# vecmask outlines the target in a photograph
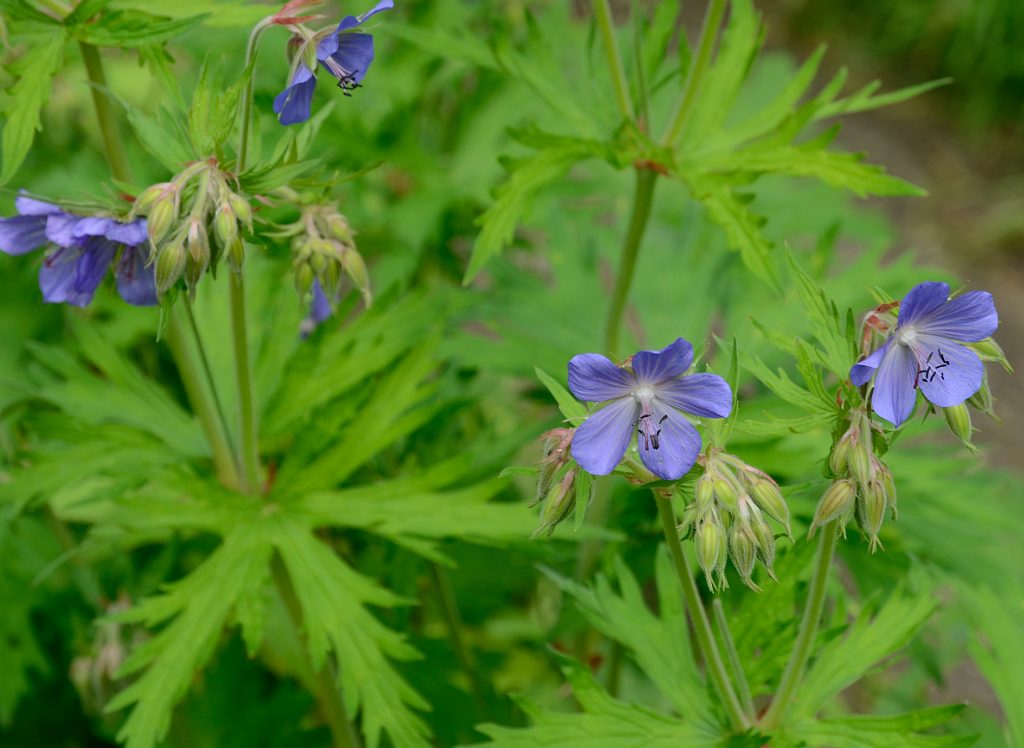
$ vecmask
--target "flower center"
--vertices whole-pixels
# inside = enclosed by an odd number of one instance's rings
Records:
[[[350,71],[339,63],[332,57],[328,57],[321,62],[327,67],[334,77],[338,79],[338,87],[342,89],[344,95],[351,96],[351,91],[362,86],[355,81],[356,71]]]
[[[648,385],[643,385],[635,388],[632,392],[633,398],[639,403],[649,409],[649,406],[655,395],[654,388]]]
[[[918,334],[916,330],[911,326],[899,328],[896,333],[896,343],[910,348],[916,342]]]
[[[640,401],[642,405],[642,411],[637,421],[636,426],[638,434],[638,444],[640,448],[647,450],[660,448],[660,436],[662,432],[662,426],[670,417],[666,414],[657,419],[652,412],[650,398]],[[634,397],[640,399],[635,392]]]

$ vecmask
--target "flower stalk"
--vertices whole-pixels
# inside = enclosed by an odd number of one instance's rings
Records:
[[[615,35],[615,31],[608,0],[593,0],[592,5],[606,55],[610,70],[618,106],[623,117],[628,120],[633,120],[634,116],[628,83]]]
[[[713,616],[725,649],[729,664],[732,671],[739,699],[746,713],[751,716],[755,715],[755,710],[751,691],[748,680],[743,669],[741,660],[729,627],[722,602],[720,597],[715,597],[712,603]]]
[[[258,491],[260,486],[260,474],[257,427],[252,384],[252,374],[248,348],[248,344],[244,278],[240,272],[230,272],[229,277],[231,326],[235,361],[236,380],[239,404],[240,434],[238,449],[239,463],[242,467],[240,484],[243,491],[252,493]]]
[[[115,113],[110,103],[106,89],[107,84],[100,56],[96,46],[80,41],[79,47],[91,87],[91,93],[102,139],[106,158],[112,174],[116,180],[127,182],[131,181],[131,171],[119,132]]]
[[[727,712],[734,729],[741,730],[751,727],[751,720],[744,711],[729,677],[696,585],[692,571],[684,553],[679,539],[676,520],[671,504],[671,499],[654,491],[665,539],[672,557],[681,589],[697,642],[706,665],[709,676]]]

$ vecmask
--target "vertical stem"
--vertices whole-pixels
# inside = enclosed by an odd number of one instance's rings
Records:
[[[655,171],[648,169],[636,169],[635,188],[630,223],[624,241],[606,324],[605,349],[612,356],[618,355],[619,335],[623,316],[642,240],[651,211],[657,175]]]
[[[260,475],[256,419],[253,396],[251,367],[249,357],[245,300],[244,277],[239,273],[228,273],[230,281],[230,301],[232,332],[240,421],[239,462],[242,466],[241,485],[243,490],[251,492],[258,490],[260,485]]]
[[[750,686],[742,666],[741,661],[728,625],[721,599],[717,597],[712,601],[712,609],[715,622],[725,646],[726,653],[736,686],[741,704],[748,716],[752,719],[755,715],[755,711]]]
[[[312,663],[305,654],[305,669],[312,673],[314,678],[314,697],[323,717],[327,721],[332,737],[333,748],[361,748],[361,741],[354,725],[349,716],[332,666],[329,660],[318,672],[313,669]],[[287,572],[279,557],[275,557],[271,564],[271,571],[275,586],[284,603],[291,622],[297,634],[302,631],[302,610]],[[304,646],[301,651],[306,652]]]
[[[192,308],[192,304],[186,300],[184,306],[186,315],[208,388],[224,439],[232,456],[236,454],[235,450],[232,444],[231,431],[214,380],[211,367],[197,322]]]
[[[230,488],[237,488],[239,484],[238,470],[234,455],[228,442],[225,428],[214,396],[207,387],[200,372],[200,367],[195,358],[181,329],[180,321],[176,318],[172,317],[165,336],[190,403],[199,420],[212,451],[215,469],[221,483]]]
[[[241,110],[240,143],[237,157],[236,172],[240,175],[246,167],[252,119],[254,92],[254,84],[253,73],[251,69],[258,51],[259,39],[263,31],[271,25],[273,16],[264,19],[255,26],[250,34],[247,44],[245,59],[245,70],[249,78],[242,97]]]
[[[480,717],[486,717],[487,710],[483,687],[476,661],[463,636],[463,625],[456,598],[447,574],[438,564],[431,562],[429,568],[431,577],[449,632],[452,647],[460,666],[469,680],[471,694],[477,706]]]
[[[662,145],[673,146],[681,134],[694,102],[711,55],[725,9],[726,0],[710,0],[703,22],[697,54],[690,66],[682,93],[670,118],[668,126],[662,138]]]
[[[593,0],[592,5],[609,65],[618,105],[623,117],[630,120],[634,119],[628,84],[616,38],[608,0]]]
[[[106,156],[112,175],[120,181],[131,181],[131,172],[123,145],[123,141],[119,134],[116,115],[105,90],[107,84],[98,48],[81,41],[79,45],[89,81],[92,83],[91,92]]]
[[[798,632],[797,638],[772,702],[761,721],[760,726],[769,729],[777,727],[790,704],[803,677],[820,622],[824,604],[826,590],[837,540],[837,522],[833,521],[827,524],[822,530],[806,603]]]
[[[751,725],[741,706],[730,681],[705,611],[691,570],[679,540],[677,526],[670,499],[654,493],[666,541],[674,563],[686,606],[698,644],[706,664],[709,675],[735,729],[746,729]]]

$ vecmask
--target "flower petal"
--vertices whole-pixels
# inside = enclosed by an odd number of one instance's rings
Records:
[[[317,60],[322,61],[331,56],[338,49],[339,33],[336,29],[335,31],[322,39],[317,45],[316,54]]]
[[[901,301],[898,322],[899,326],[915,323],[924,316],[942,306],[948,300],[949,290],[948,285],[942,282],[922,282],[911,289]]]
[[[867,383],[871,378],[882,361],[886,352],[892,343],[887,340],[884,345],[865,358],[859,361],[852,366],[850,372],[850,378],[853,384],[857,386],[861,386]]]
[[[135,306],[152,306],[158,303],[154,268],[146,266],[146,253],[140,248],[133,246],[128,246],[124,251],[117,267],[116,274],[118,292],[124,301]]]
[[[330,57],[332,64],[325,63],[325,67],[338,79],[357,84],[361,82],[374,58],[374,45],[372,35],[360,33],[347,33],[340,36],[337,50]]]
[[[67,247],[76,243],[76,239],[74,231],[81,217],[61,212],[51,215],[46,218],[46,225],[45,229],[46,237],[49,241],[60,246]]]
[[[984,368],[980,358],[972,351],[967,348],[940,337],[918,335],[917,342],[919,359],[918,386],[926,398],[935,405],[942,407],[958,405],[973,395],[982,385]]]
[[[651,425],[646,427],[643,423],[637,427],[640,432],[638,439],[638,447],[641,458],[646,467],[659,477],[666,480],[674,480],[682,477],[692,468],[701,448],[701,437],[692,424],[682,415],[655,400],[652,404]]]
[[[23,216],[47,216],[63,212],[58,206],[53,204],[32,198],[25,195],[19,195],[15,201],[15,206],[19,214]]]
[[[634,355],[632,361],[632,367],[639,381],[646,384],[657,384],[682,374],[690,367],[693,359],[693,346],[683,338],[678,338],[672,343],[659,351],[641,351]]]
[[[667,381],[657,386],[655,393],[656,399],[672,407],[694,415],[712,418],[723,418],[728,416],[732,408],[733,397],[731,389],[727,382],[720,376],[708,373],[698,373]]]
[[[605,356],[593,352],[575,355],[568,364],[568,379],[569,389],[576,398],[582,401],[601,402],[628,396],[635,385],[635,378],[628,372],[616,366]]]
[[[343,32],[356,27],[364,22],[377,13],[386,10],[392,9],[394,6],[393,0],[380,0],[375,6],[368,11],[357,17],[353,16],[347,16],[342,19],[338,27],[338,32]]]
[[[924,316],[915,323],[916,329],[921,333],[951,338],[956,341],[975,342],[982,340],[992,335],[998,326],[998,316],[991,293],[981,291],[970,291],[952,299],[947,303]]]
[[[916,399],[915,383],[917,376],[917,360],[913,351],[903,345],[893,344],[888,347],[877,370],[872,398],[872,409],[881,417],[898,427],[907,419],[913,410]]]
[[[106,235],[108,239],[130,246],[137,246],[143,244],[147,237],[147,229],[146,220],[141,218],[126,223],[116,222],[111,226]]]
[[[0,219],[0,251],[10,255],[21,255],[39,248],[47,243],[46,230],[46,217],[27,214]]]
[[[606,475],[612,472],[621,460],[633,435],[635,422],[641,406],[631,398],[622,398],[591,414],[577,430],[573,438],[571,449],[572,456],[585,470],[593,475]]]
[[[114,256],[116,245],[104,239],[91,238],[84,245],[63,248],[46,258],[40,270],[39,281],[45,301],[52,303],[66,303],[76,306],[86,306],[92,301],[95,291],[107,270]]]
[[[309,119],[311,111],[311,103],[316,84],[314,73],[303,65],[299,64],[288,87],[275,98],[273,104],[273,111],[279,115],[280,124],[287,125],[304,122]]]

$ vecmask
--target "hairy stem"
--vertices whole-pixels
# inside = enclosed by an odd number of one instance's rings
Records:
[[[96,47],[81,41],[79,45],[88,78],[91,84],[91,93],[103,143],[105,155],[113,177],[121,181],[131,181],[131,171],[119,131],[116,114],[105,90],[107,85],[100,56]]]
[[[469,680],[471,694],[477,706],[480,717],[486,717],[487,704],[476,660],[466,643],[463,633],[464,626],[451,583],[445,570],[435,563],[430,563],[429,568],[432,582],[446,622],[452,647],[461,668]]]
[[[300,649],[305,660],[303,669],[312,674],[314,682],[313,694],[319,709],[331,732],[333,748],[361,748],[361,742],[356,728],[348,714],[333,666],[329,660],[318,672],[314,668],[303,643]],[[291,623],[300,642],[302,642],[303,618],[301,607],[288,573],[279,557],[275,557],[271,565],[272,575],[277,591],[285,605]]]
[[[718,35],[718,31],[725,10],[726,0],[711,0],[705,14],[696,56],[691,62],[682,93],[670,118],[668,126],[662,138],[662,145],[673,146],[682,133],[700,87]]]
[[[794,646],[772,702],[759,724],[767,730],[777,727],[784,716],[804,675],[821,619],[827,585],[837,541],[837,524],[834,520],[822,528],[807,600]]]
[[[614,357],[618,354],[620,330],[642,240],[650,215],[657,175],[655,171],[648,169],[636,169],[635,188],[630,222],[622,249],[606,325],[605,344],[606,351]]]
[[[656,491],[655,498],[665,538],[672,557],[694,632],[711,680],[724,706],[734,729],[747,729],[750,725],[750,721],[744,712],[731,683],[707,616],[701,601],[691,568],[679,540],[677,526],[670,498],[662,496]]]
[[[750,686],[746,676],[726,618],[723,605],[720,599],[716,597],[712,603],[712,609],[715,622],[725,646],[726,655],[733,673],[733,677],[741,704],[750,719],[754,719],[755,711]]]
[[[260,472],[258,446],[257,427],[252,384],[252,375],[249,357],[245,297],[244,278],[241,273],[229,272],[231,321],[240,419],[239,462],[242,468],[241,475],[241,486],[244,491],[251,492],[259,491],[260,483]]]
[[[608,0],[593,0],[592,5],[611,73],[617,101],[620,110],[624,118],[632,120],[634,116],[629,91],[628,83],[616,38]]]
[[[201,368],[188,344],[179,319],[173,316],[168,326],[165,337],[190,403],[200,423],[212,451],[215,468],[218,478],[224,486],[235,489],[239,487],[239,475],[234,454],[228,441],[225,421],[214,391],[212,379],[204,380]],[[197,335],[196,342],[200,344]]]
[[[236,172],[240,174],[244,171],[247,160],[253,114],[254,82],[252,72],[249,68],[253,64],[258,51],[259,40],[261,35],[272,23],[272,17],[267,17],[258,23],[251,32],[247,43],[245,59],[245,69],[250,77],[244,90],[241,105],[240,141],[237,159]]]

